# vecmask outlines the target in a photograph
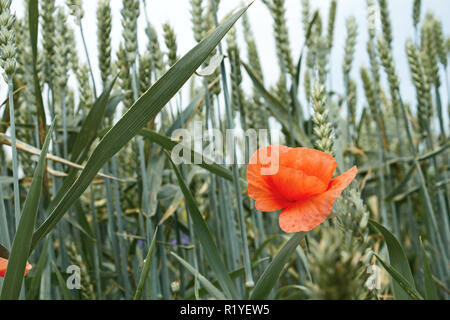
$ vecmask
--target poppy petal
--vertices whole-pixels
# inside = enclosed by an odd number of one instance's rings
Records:
[[[335,158],[327,153],[318,150],[299,147],[301,148],[292,148],[280,159],[280,166],[287,167],[302,171],[309,176],[314,176],[318,178],[327,185],[331,179],[337,166]]]
[[[356,175],[358,171],[356,166],[354,166],[346,172],[335,178],[330,182],[329,190],[334,190],[338,192],[338,197],[346,187],[352,182]]]
[[[325,220],[332,210],[335,200],[339,197],[342,192],[351,182],[355,177],[357,173],[357,168],[354,167],[343,174],[337,177],[330,182],[330,188],[322,194],[298,201],[293,205],[283,210],[282,211],[279,218],[279,224],[282,230],[286,232],[292,232],[309,231],[321,224]]]
[[[32,265],[27,262],[25,272],[24,276],[25,274],[26,276],[28,272],[32,269]]]
[[[270,157],[275,150],[272,146],[268,146],[259,149],[251,158],[247,169],[248,195],[256,201],[255,206],[259,211],[269,212],[276,211],[291,204],[285,198],[277,192],[276,188],[273,187],[272,182],[269,175],[264,175],[261,169],[269,166],[270,164],[263,160],[266,155]],[[279,146],[278,152],[285,153],[290,148],[283,146]]]
[[[255,204],[256,209],[266,212],[271,212],[276,211],[290,204],[288,201],[268,187],[261,185],[248,184],[248,193],[250,197],[256,201]]]
[[[295,201],[322,193],[327,190],[328,185],[318,178],[314,176],[309,176],[302,171],[286,167],[280,167],[277,174],[271,176],[274,185],[283,197],[291,201]]]
[[[5,275],[8,262],[9,261],[3,258],[0,258],[0,277],[4,277]]]
[[[309,231],[321,224],[331,212],[335,197],[331,196],[327,193],[326,193],[303,200],[297,201],[294,205],[282,210],[279,219],[280,228],[284,231],[290,233],[304,231]]]
[[[8,260],[3,258],[0,258],[0,277],[4,277],[5,276],[8,263]],[[27,262],[24,275],[25,275],[32,269],[32,265]]]

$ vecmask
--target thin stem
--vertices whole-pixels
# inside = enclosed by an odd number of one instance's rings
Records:
[[[20,218],[20,192],[19,187],[18,164],[17,153],[16,140],[16,136],[15,119],[14,110],[13,87],[13,80],[12,75],[8,75],[8,95],[9,99],[10,121],[11,143],[12,153],[13,175],[14,181],[13,179],[14,197],[14,207],[16,226],[16,230],[18,226]]]
[[[3,188],[2,184],[0,184],[0,240],[3,245],[8,249],[10,249],[10,245],[11,245],[8,228],[8,224],[6,214],[6,209],[4,205]]]
[[[94,251],[93,255],[94,265],[94,272],[96,281],[96,285],[97,299],[102,299],[101,273],[102,257],[101,259],[102,247],[102,242],[101,235],[97,219],[96,213],[95,200],[95,196],[92,184],[89,189],[90,193],[90,206],[92,211],[92,215],[93,227],[96,240],[95,245],[93,249]]]
[[[82,24],[82,23],[81,19],[79,24],[80,30],[80,32],[84,50],[89,68],[91,78],[93,87],[94,98],[97,98],[97,94],[94,76],[93,71],[91,64],[87,47],[85,40]]]
[[[68,144],[67,146],[68,141],[67,122],[67,111],[66,104],[65,91],[64,87],[60,87],[61,92],[61,96],[62,112],[63,132],[63,154],[65,159],[68,159]]]

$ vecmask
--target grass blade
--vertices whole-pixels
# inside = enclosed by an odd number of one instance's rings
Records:
[[[36,266],[37,267],[33,268],[33,273],[30,286],[28,290],[27,291],[27,299],[29,300],[33,300],[39,298],[39,286],[41,282],[42,274],[44,270],[47,265],[48,255],[48,249],[50,241],[50,238],[48,238],[45,243],[43,247]]]
[[[152,239],[146,258],[145,258],[139,281],[134,298],[134,300],[140,300],[142,295],[143,290],[150,270],[154,250],[156,242],[156,237],[158,229],[156,226]]]
[[[408,261],[404,250],[402,246],[398,240],[390,231],[380,224],[373,220],[369,220],[369,224],[380,233],[382,234],[385,240],[388,249],[390,262],[393,268],[399,272],[400,272],[413,289],[415,289],[414,281]],[[404,300],[409,298],[410,294],[404,290],[402,283],[401,285],[394,277],[393,287],[394,295],[396,299]]]
[[[250,296],[250,300],[259,300],[266,299],[275,285],[286,263],[302,240],[306,234],[305,232],[301,232],[293,235],[281,249],[267,267],[256,284],[255,287]]]
[[[31,246],[32,234],[35,226],[43,182],[43,178],[46,156],[51,138],[51,134],[55,125],[55,121],[51,127],[47,136],[34,174],[29,192],[25,201],[22,213],[12,247],[8,263],[8,267],[6,273],[0,297],[3,300],[14,300],[19,298],[20,293],[24,276],[25,269]]]
[[[410,297],[415,300],[423,300],[422,296],[418,293],[413,284],[412,284],[403,276],[401,272],[397,271],[393,266],[387,263],[381,258],[376,254],[375,254],[378,260],[388,272],[399,286],[400,286],[407,296],[405,298],[403,295],[399,296],[398,293],[395,298],[398,300],[405,300],[409,298]],[[395,291],[394,294],[395,296]]]
[[[226,298],[223,294],[223,293],[219,291],[219,289],[212,284],[209,280],[202,275],[191,265],[185,260],[173,252],[170,253],[190,272],[194,275],[203,286],[207,292],[208,292],[214,297],[219,300],[226,300]]]
[[[425,289],[425,298],[428,300],[433,300],[437,299],[437,293],[430,266],[429,265],[424,246],[421,237],[419,237],[419,241],[420,245],[421,253],[423,264],[424,273]]]

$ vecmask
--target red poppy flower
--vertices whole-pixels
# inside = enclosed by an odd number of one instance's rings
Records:
[[[5,275],[8,263],[8,260],[3,258],[0,258],[0,277],[4,277]],[[28,262],[25,269],[25,276],[32,268],[32,267]]]
[[[345,188],[350,184],[357,174],[356,166],[341,175],[332,179],[333,174],[337,166],[335,158],[328,154],[317,150],[305,148],[291,148],[284,146],[277,145],[260,148],[251,158],[247,169],[248,191],[249,196],[254,199],[256,208],[261,211],[270,212],[282,209],[279,219],[279,225],[284,232],[292,232],[309,231],[321,224],[332,211],[333,204]]]

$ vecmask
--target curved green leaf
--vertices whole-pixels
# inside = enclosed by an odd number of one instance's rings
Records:
[[[134,300],[140,300],[142,295],[142,292],[144,288],[146,280],[147,280],[150,269],[153,256],[153,254],[156,242],[156,237],[158,229],[159,228],[156,228],[153,235],[152,239],[146,258],[145,258],[139,281],[136,292],[134,298]]]
[[[209,294],[219,300],[226,300],[226,298],[220,290],[216,287],[206,278],[201,274],[191,265],[185,260],[173,252],[171,252],[171,256],[172,255],[190,272],[195,276]]]
[[[370,219],[369,221],[370,225],[383,235],[388,249],[389,255],[389,260],[392,267],[400,273],[404,277],[411,287],[415,289],[414,279],[407,259],[406,255],[402,246],[398,240],[390,231],[380,224],[375,221]],[[402,300],[409,299],[410,295],[404,290],[402,285],[394,278],[393,284],[394,298]]]
[[[283,269],[285,265],[299,244],[306,234],[305,232],[300,232],[293,235],[280,250],[275,257],[267,267],[256,284],[255,287],[250,296],[250,300],[259,300],[266,299],[275,285],[280,276]]]
[[[421,237],[419,237],[420,246],[423,264],[424,273],[425,289],[425,298],[428,300],[433,300],[437,299],[437,293],[430,266],[429,265],[424,246]]]
[[[418,293],[414,286],[397,270],[391,265],[387,263],[376,254],[375,254],[377,258],[392,277],[395,281],[402,289],[407,295],[409,297],[410,297],[415,300],[423,300],[422,296]],[[402,297],[398,299],[396,296],[396,299],[406,300],[407,298]]]
[[[29,192],[25,201],[15,237],[14,238],[3,285],[0,297],[3,300],[15,300],[19,298],[25,271],[27,261],[30,251],[33,231],[36,223],[36,219],[38,211],[43,182],[43,178],[46,156],[55,122],[53,122],[45,140],[43,147],[32,181]]]
[[[35,267],[33,268],[32,273],[31,283],[26,293],[27,295],[27,300],[33,300],[39,298],[39,289],[43,272],[47,264],[48,258],[48,250],[51,239],[49,236],[46,240],[41,252],[37,263]]]

